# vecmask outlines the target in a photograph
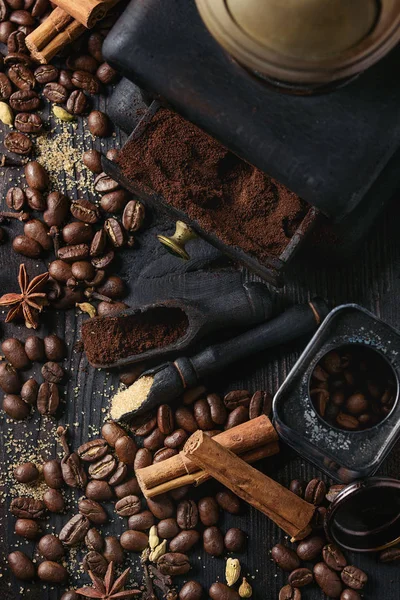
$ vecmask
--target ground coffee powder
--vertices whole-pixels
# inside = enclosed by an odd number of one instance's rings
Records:
[[[307,212],[309,205],[277,181],[240,159],[200,129],[177,114],[166,109],[159,109],[142,136],[127,143],[117,160],[124,174],[147,193],[154,191],[174,207],[183,211],[209,233],[213,233],[226,244],[239,247],[262,261],[271,256],[280,256]]]
[[[178,308],[160,307],[125,317],[119,317],[95,318],[87,320],[82,327],[82,339],[87,357],[90,363],[95,366],[112,364],[118,360],[129,356],[143,353],[152,349],[166,347],[184,336],[188,328],[188,320],[186,314]]]

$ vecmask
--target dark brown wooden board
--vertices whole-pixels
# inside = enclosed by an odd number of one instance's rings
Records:
[[[400,326],[400,243],[397,228],[400,209],[395,204],[380,222],[360,253],[340,268],[318,264],[315,256],[304,253],[288,271],[289,284],[279,293],[277,303],[281,308],[320,295],[327,298],[332,306],[346,302],[358,302],[395,326]],[[70,439],[74,448],[94,435],[102,423],[109,398],[117,384],[117,375],[95,370],[89,366],[83,353],[73,347],[78,340],[81,323],[87,316],[73,310],[64,313],[48,312],[38,333],[41,337],[53,331],[66,339],[70,354],[65,364],[69,375],[62,414],[58,422],[70,424]],[[246,507],[239,517],[224,517],[220,525],[225,532],[231,526],[242,527],[249,537],[247,552],[240,556],[244,573],[254,586],[254,600],[276,599],[280,588],[286,581],[286,575],[271,562],[269,551],[275,543],[284,539],[283,534],[263,516]],[[277,390],[307,340],[303,340],[286,347],[273,349],[241,365],[235,365],[209,385],[209,389],[222,392],[240,388]],[[7,554],[17,545],[33,557],[33,543],[19,543],[13,532],[15,518],[8,514],[9,498],[0,503],[0,592],[5,600],[27,599],[55,600],[61,596],[61,591],[38,583],[22,585],[11,578],[5,564]],[[173,224],[153,217],[145,231],[139,235],[137,249],[124,251],[115,263],[115,270],[129,283],[133,284],[141,270],[156,258],[165,256],[165,249],[158,244],[155,233],[173,230]],[[9,421],[0,412],[0,472],[4,474],[8,462],[16,460],[15,450],[9,448],[10,432],[24,444],[35,446],[37,440],[49,441],[49,454],[54,457],[56,450],[53,435],[55,424],[38,418],[37,413],[32,419],[18,424]],[[349,559],[366,570],[370,578],[365,594],[366,599],[383,598],[394,600],[399,597],[400,589],[397,566],[378,566],[375,556],[352,555]],[[282,447],[282,453],[261,465],[264,471],[286,486],[292,478],[308,479],[320,473],[294,452]],[[208,558],[198,547],[193,553],[193,569],[190,576],[200,580],[206,588],[215,580],[224,578],[224,560]],[[9,242],[0,247],[0,293],[17,290],[16,277],[21,258],[13,253]],[[399,475],[400,461],[400,447],[387,460],[381,472],[395,477]],[[24,339],[30,333],[21,325],[6,325],[1,322],[1,340],[12,335]],[[30,276],[45,271],[48,260],[39,261],[25,260]],[[1,207],[5,206],[4,193],[11,184],[12,170],[6,170],[0,181]],[[67,516],[53,516],[45,523],[50,531],[59,531]],[[120,534],[126,526],[126,520],[117,519],[106,528],[107,532]],[[315,585],[302,594],[306,600],[320,600],[324,596]],[[132,555],[126,563],[133,566],[133,578],[140,583],[139,557]],[[117,131],[117,136],[106,141],[105,148],[121,143],[121,135]],[[22,224],[13,223],[8,229],[10,237],[22,230]],[[206,495],[214,486],[207,484],[195,494]],[[72,515],[75,505],[74,494],[68,492]],[[76,136],[81,139],[83,130],[80,121]],[[98,103],[103,109],[107,104],[103,97]],[[97,139],[93,146],[104,149]],[[36,364],[33,373],[38,373],[40,366]]]

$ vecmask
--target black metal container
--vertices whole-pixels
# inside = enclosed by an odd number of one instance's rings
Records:
[[[374,474],[400,436],[400,405],[399,401],[400,355],[400,334],[395,330],[365,309],[354,304],[347,304],[334,309],[328,316],[308,345],[274,398],[274,421],[281,438],[292,447],[336,480],[346,483]],[[310,394],[310,380],[314,369],[324,355],[334,349],[352,344],[365,346],[374,350],[386,360],[392,371],[396,387],[395,401],[392,409],[385,419],[368,429],[357,431],[347,431],[328,424],[315,410]]]

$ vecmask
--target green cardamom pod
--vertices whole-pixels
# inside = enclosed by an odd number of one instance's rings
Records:
[[[74,121],[75,119],[74,115],[70,114],[68,111],[63,108],[59,106],[54,106],[52,110],[57,119],[59,119],[63,121],[70,122]]]
[[[14,117],[13,112],[9,105],[8,104],[4,102],[0,102],[0,120],[5,124],[9,126],[13,126],[14,121]]]

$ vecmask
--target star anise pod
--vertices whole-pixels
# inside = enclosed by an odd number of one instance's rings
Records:
[[[0,307],[9,305],[10,309],[6,318],[6,323],[20,317],[24,317],[26,327],[36,329],[39,323],[39,315],[44,306],[48,304],[46,293],[44,291],[49,276],[48,272],[40,274],[30,281],[24,264],[21,263],[18,276],[18,283],[20,287],[21,293],[10,293],[3,295],[0,299]]]
[[[126,569],[118,579],[114,583],[114,566],[111,560],[103,580],[98,577],[91,571],[88,573],[93,583],[93,587],[85,586],[75,591],[78,594],[90,598],[102,600],[115,600],[125,598],[130,598],[141,593],[139,589],[131,590],[123,590],[125,584],[130,572],[130,568]]]

